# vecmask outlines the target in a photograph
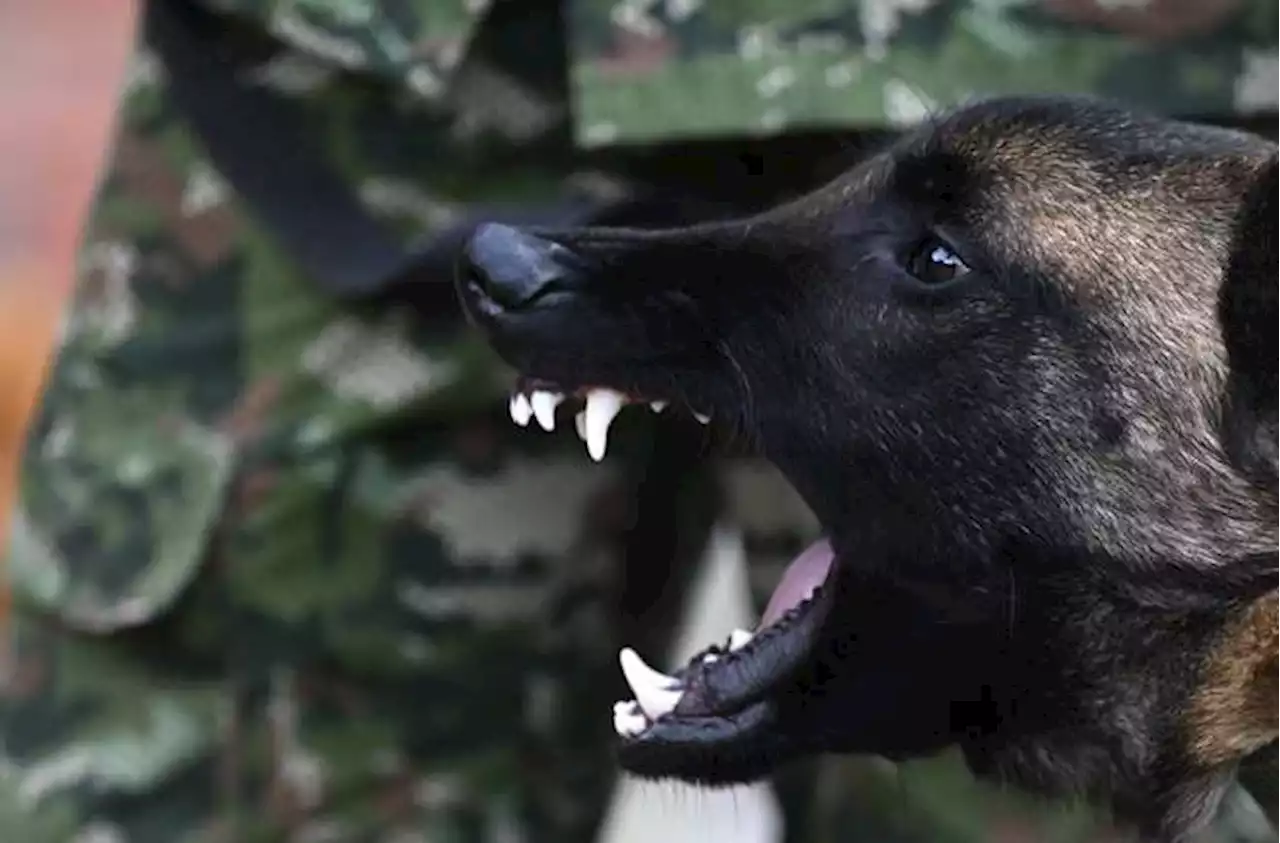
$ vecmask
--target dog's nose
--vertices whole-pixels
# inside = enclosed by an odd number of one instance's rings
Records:
[[[460,269],[465,279],[477,283],[483,292],[503,307],[512,308],[524,307],[550,292],[572,289],[579,275],[578,260],[570,250],[556,243],[505,225],[489,223],[477,228],[463,250]]]

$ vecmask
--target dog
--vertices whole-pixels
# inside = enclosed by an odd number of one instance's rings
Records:
[[[604,456],[611,419],[627,404],[671,405],[740,434],[781,470],[821,521],[825,535],[787,570],[757,630],[708,647],[672,677],[651,669],[630,649],[619,656],[635,698],[614,708],[620,766],[636,775],[720,786],[762,778],[789,759],[823,752],[872,753],[903,760],[958,745],[974,774],[1046,794],[1098,799],[1147,840],[1177,843],[1208,822],[1242,758],[1277,739],[1277,146],[1255,135],[1163,119],[1092,99],[1031,97],[978,101],[912,129],[820,189],[752,217],[658,230],[595,228],[543,232],[486,224],[472,234],[458,263],[457,290],[467,316],[522,376],[510,409],[516,421],[553,423],[559,405],[582,404],[575,421],[593,459]]]

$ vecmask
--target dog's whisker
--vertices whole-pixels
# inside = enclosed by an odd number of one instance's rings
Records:
[[[732,350],[723,340],[717,340],[716,348],[733,373],[733,378],[740,396],[736,416],[728,416],[720,421],[728,424],[729,428],[738,436],[748,436],[754,425],[755,419],[755,397],[751,382]]]

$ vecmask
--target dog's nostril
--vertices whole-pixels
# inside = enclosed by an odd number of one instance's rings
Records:
[[[486,224],[479,227],[468,241],[463,252],[461,270],[468,282],[475,284],[488,296],[503,307],[516,308],[527,306],[546,293],[574,286],[577,272],[572,252],[558,244],[505,225]]]

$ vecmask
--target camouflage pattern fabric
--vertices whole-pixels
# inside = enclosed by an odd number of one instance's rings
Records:
[[[256,24],[298,53],[345,70],[364,72],[401,86],[425,100],[437,99],[444,93],[476,27],[492,0],[400,0],[394,3],[377,0],[206,0],[205,5]]]
[[[742,134],[775,134],[790,129],[902,126],[976,95],[1061,92],[1094,93],[1178,116],[1221,117],[1275,110],[1277,101],[1277,4],[1271,0],[785,0],[572,0],[572,46],[577,138],[588,146]]]
[[[470,333],[427,335],[408,312],[342,309],[315,290],[231,192],[169,102],[163,69],[143,50],[133,62],[114,151],[83,248],[82,272],[25,461],[10,562],[19,601],[14,658],[0,690],[0,841],[71,841],[381,841],[587,841],[611,785],[609,693],[615,675],[614,647],[598,595],[610,586],[609,512],[620,512],[617,464],[593,465],[574,436],[516,435],[501,400],[509,376]],[[311,101],[317,136],[373,212],[409,238],[437,230],[466,202],[541,195],[559,187],[563,175],[545,167],[499,174],[486,167],[483,122],[416,102],[397,85],[343,78],[332,66],[283,43],[256,71],[262,85]],[[526,94],[524,113],[536,118],[542,105]]]
[[[469,332],[426,331],[410,313],[339,306],[315,289],[220,176],[169,101],[163,68],[142,48],[133,60],[112,156],[86,234],[74,301],[27,449],[8,565],[17,601],[12,652],[0,678],[0,842],[148,843],[589,841],[612,784],[610,705],[618,679],[606,599],[617,574],[613,541],[626,507],[627,427],[646,423],[624,418],[609,460],[591,465],[572,433],[520,433],[505,420],[504,397],[510,375]],[[251,74],[258,84],[305,103],[320,147],[372,211],[409,240],[431,236],[472,203],[547,198],[571,182],[617,191],[612,179],[580,178],[536,154],[610,117],[597,88],[573,115],[540,35],[561,26],[553,2],[533,3],[496,39],[472,0],[210,0],[210,4],[257,31],[270,48]],[[1037,811],[973,785],[949,759],[890,769],[872,760],[833,762],[787,802],[796,839],[873,841],[1097,840],[1093,818]],[[814,531],[811,517],[770,469],[748,460],[723,465],[729,518],[747,527],[759,600],[763,600],[788,552]],[[801,20],[814,3],[665,4],[668,18],[720,23],[701,30],[734,63],[733,20]],[[688,134],[672,117],[689,103],[671,88],[671,110],[640,99],[612,138]],[[585,2],[573,7],[574,56],[606,38],[590,14],[628,23],[627,13]],[[756,131],[758,113],[732,130]]]

